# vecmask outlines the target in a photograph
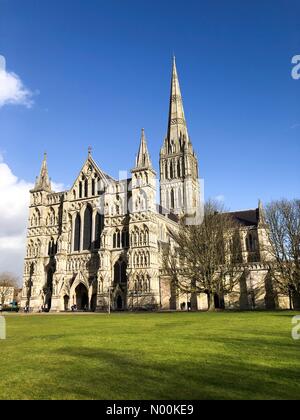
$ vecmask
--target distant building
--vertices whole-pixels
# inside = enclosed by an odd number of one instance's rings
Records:
[[[169,279],[162,273],[162,245],[169,242],[168,229],[176,229],[180,218],[184,216],[189,223],[197,221],[201,211],[198,161],[188,133],[176,66],[174,58],[172,76],[168,128],[160,154],[160,205],[156,204],[156,175],[149,155],[144,129],[142,133],[137,158],[129,179],[116,180],[102,171],[94,160],[90,151],[79,174],[70,190],[58,193],[52,191],[45,155],[39,177],[30,193],[30,203],[22,301],[22,308],[28,305],[36,312],[43,306],[46,310],[57,311],[70,310],[75,304],[79,310],[103,311],[107,309],[110,301],[113,310],[133,310],[139,308],[156,310],[165,309],[179,309],[182,303],[188,300],[188,296],[179,296],[173,291]],[[232,213],[240,225],[242,257],[248,265],[248,271],[241,273],[241,286],[237,292],[226,298],[225,306],[231,308],[267,307],[274,304],[274,299],[268,305],[268,272],[261,262],[260,251],[264,236],[260,208]],[[206,295],[198,295],[197,300],[198,309],[205,309],[207,305]],[[216,296],[217,307],[221,297]],[[285,304],[277,299],[276,305]]]

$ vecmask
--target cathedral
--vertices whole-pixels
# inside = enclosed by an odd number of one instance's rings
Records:
[[[143,129],[136,160],[129,179],[116,180],[102,171],[93,158],[91,149],[76,180],[69,191],[57,192],[52,191],[45,154],[40,173],[30,194],[30,201],[22,297],[22,308],[29,308],[34,312],[43,310],[56,312],[74,309],[92,311],[121,310],[175,310],[187,304],[191,297],[175,292],[162,268],[162,247],[169,241],[168,230],[177,228],[180,219],[183,215],[187,223],[198,223],[203,203],[199,174],[198,161],[189,136],[184,111],[175,58],[173,62],[167,135],[161,148],[159,181],[160,205],[156,200],[158,185],[156,172],[153,168],[147,145],[146,136]],[[246,309],[256,307],[268,307],[268,279],[266,267],[260,262],[260,245],[264,239],[264,230],[261,221],[261,205],[256,209],[231,213],[239,224],[244,262],[248,264],[249,269],[241,282],[241,288],[226,298],[225,307]],[[207,296],[198,294],[196,310],[207,310]],[[284,301],[278,297],[276,305],[284,307]]]

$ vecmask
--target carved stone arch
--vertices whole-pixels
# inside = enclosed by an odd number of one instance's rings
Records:
[[[35,227],[40,225],[41,215],[41,214],[39,209],[35,208],[32,215],[31,220],[31,226]]]
[[[76,274],[73,283],[70,288],[70,294],[73,298],[73,302],[75,305],[75,300],[74,298],[76,294],[75,292],[77,287],[81,284],[86,288],[88,294],[90,286],[88,281],[87,279],[82,272],[83,271],[78,271],[80,272]]]
[[[113,307],[114,310],[124,310],[126,307],[126,295],[125,293],[120,286],[121,285],[117,285],[113,291],[112,295]]]
[[[47,226],[53,226],[57,224],[56,215],[55,209],[51,206],[48,210],[48,212],[46,222]]]

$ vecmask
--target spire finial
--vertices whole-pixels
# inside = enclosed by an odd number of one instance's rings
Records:
[[[90,157],[92,153],[92,148],[90,145],[88,148],[88,156]]]

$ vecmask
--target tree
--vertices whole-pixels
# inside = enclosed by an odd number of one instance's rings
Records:
[[[198,293],[206,293],[208,297],[208,304],[209,310],[215,310],[215,297],[217,297],[222,301],[225,295],[231,292],[239,280],[240,274],[240,267],[238,270],[236,266],[241,264],[241,250],[240,237],[238,231],[238,226],[231,216],[223,210],[225,209],[219,204],[211,201],[205,205],[203,222],[199,225],[187,226],[181,223],[178,230],[169,231],[171,239],[169,245],[165,247],[163,254],[163,265],[165,272],[169,275],[172,284],[176,289],[186,293],[190,293],[195,300]]]
[[[16,276],[10,273],[5,272],[0,274],[0,304],[4,305],[4,303],[7,297],[11,295],[11,288],[15,288],[14,289],[18,288],[18,280]]]
[[[300,310],[300,200],[284,200],[274,201],[267,205],[264,212],[264,221],[266,226],[267,238],[266,244],[264,248],[264,257],[270,268],[270,273],[278,289],[283,293],[290,296],[294,309]]]

